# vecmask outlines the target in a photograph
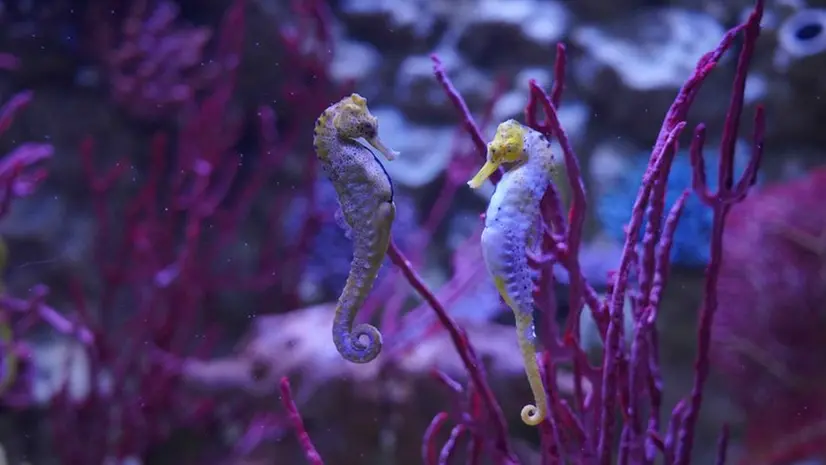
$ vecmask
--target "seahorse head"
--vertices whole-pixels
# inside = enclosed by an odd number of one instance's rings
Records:
[[[367,106],[367,100],[359,94],[354,93],[338,102],[337,110],[333,119],[333,125],[340,137],[356,140],[363,139],[384,156],[388,160],[395,159],[398,153],[385,146],[378,135],[378,120],[369,110]]]
[[[487,158],[486,162],[480,170],[467,184],[472,188],[478,188],[489,177],[504,163],[511,163],[524,160],[525,156],[525,137],[529,129],[516,121],[511,119],[500,124],[497,128],[494,138],[487,146]]]

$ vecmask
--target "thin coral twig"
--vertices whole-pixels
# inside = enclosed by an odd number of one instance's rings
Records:
[[[436,54],[431,56],[435,76],[447,94],[450,100],[459,111],[463,117],[462,122],[471,138],[474,145],[482,157],[486,156],[486,149],[487,145],[483,136],[463,98],[447,76],[442,63]],[[501,176],[501,170],[499,173],[490,177],[496,183]]]
[[[308,461],[311,465],[325,465],[307,432],[302,419],[293,398],[289,381],[287,377],[283,377],[280,382],[281,400],[290,421]]]
[[[582,411],[585,407],[583,389],[583,366],[579,341],[580,333],[579,325],[582,309],[585,289],[587,285],[580,268],[579,255],[587,206],[585,187],[578,160],[571,143],[559,119],[556,109],[563,93],[566,64],[566,55],[564,45],[558,44],[555,65],[553,97],[550,97],[533,79],[529,83],[531,93],[527,111],[534,114],[537,101],[545,115],[545,126],[538,126],[545,135],[556,137],[562,149],[566,173],[571,191],[571,206],[569,212],[567,230],[560,224],[554,225],[554,219],[559,217],[561,206],[557,195],[549,196],[549,202],[553,202],[551,206],[543,205],[544,209],[552,217],[544,219],[552,226],[545,229],[543,247],[549,244],[552,234],[565,234],[566,261],[564,263],[569,275],[569,314],[566,325],[564,339],[565,345],[575,352],[573,359],[574,377],[574,394],[577,408]],[[606,329],[604,315],[600,314],[598,308],[592,307],[591,311],[603,336]],[[555,194],[550,188],[548,193]],[[550,319],[554,315],[546,315]]]
[[[718,440],[717,449],[717,453],[715,463],[715,465],[724,465],[726,461],[728,443],[729,439],[729,424],[724,424],[722,428],[721,433]]]
[[[668,274],[671,250],[678,223],[690,191],[686,190],[680,196],[669,211],[655,257],[655,268],[648,305],[642,317],[648,333],[647,381],[651,407],[649,414],[649,418],[643,465],[653,464],[657,451],[663,451],[662,443],[658,442],[659,436],[652,435],[651,432],[659,432],[660,428],[663,387],[663,383],[660,370],[658,348],[658,334],[656,324],[657,315],[662,293],[668,279]]]
[[[578,332],[579,318],[582,308],[582,289],[584,280],[581,273],[579,263],[579,250],[581,244],[587,203],[584,182],[577,157],[570,141],[560,122],[556,109],[548,94],[539,86],[535,80],[531,80],[529,84],[531,91],[531,99],[537,99],[546,116],[548,127],[547,132],[555,136],[562,149],[569,184],[571,188],[572,201],[569,213],[568,225],[566,237],[566,246],[568,254],[568,268],[570,284],[570,308],[571,314],[566,329],[566,339],[578,340]],[[559,48],[557,60],[564,63],[565,59],[564,48]],[[547,229],[545,234],[551,234],[551,230]],[[557,80],[561,79],[560,75]]]
[[[690,149],[693,169],[693,189],[702,201],[713,210],[712,231],[710,243],[710,258],[706,273],[704,296],[697,337],[698,345],[695,361],[695,376],[688,407],[683,420],[675,460],[677,465],[689,465],[694,439],[694,430],[702,403],[704,386],[710,370],[709,353],[712,323],[717,309],[717,283],[722,264],[723,232],[727,215],[733,204],[742,201],[748,190],[755,182],[762,155],[764,122],[762,107],[756,113],[752,157],[741,179],[735,184],[733,180],[735,145],[744,99],[746,78],[759,34],[765,0],[759,0],[741,29],[745,32],[744,44],[738,58],[729,108],[727,113],[719,159],[719,185],[717,194],[711,194],[704,181],[702,147],[704,130],[702,126],[698,127]]]
[[[437,465],[438,456],[436,446],[436,436],[448,420],[448,414],[445,412],[440,412],[433,417],[423,436],[423,440],[421,450],[422,460],[424,465]]]
[[[454,457],[457,450],[457,445],[460,438],[468,429],[463,425],[456,425],[451,431],[448,439],[443,446],[439,455],[438,465],[449,465],[450,461]]]
[[[508,442],[507,428],[503,413],[490,388],[486,381],[481,362],[476,355],[466,336],[433,293],[428,289],[423,280],[397,246],[395,241],[391,241],[388,250],[388,256],[399,269],[414,289],[431,307],[435,311],[440,322],[448,332],[453,343],[463,362],[476,389],[481,395],[487,410],[494,424],[494,432],[497,451],[503,455],[512,462],[517,462]]]
[[[600,464],[606,465],[610,463],[610,453],[613,443],[614,409],[616,397],[619,392],[617,385],[624,359],[621,337],[623,330],[624,295],[630,273],[638,237],[642,224],[643,216],[654,182],[659,176],[664,165],[673,154],[674,143],[684,128],[686,123],[680,123],[669,133],[660,153],[653,153],[651,157],[653,164],[644,175],[640,191],[632,209],[631,218],[627,233],[616,282],[610,300],[609,315],[610,321],[605,343],[605,355],[603,361],[603,375],[601,395],[602,408],[599,432],[598,452]]]

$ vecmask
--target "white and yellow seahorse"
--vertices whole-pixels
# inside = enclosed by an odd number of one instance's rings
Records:
[[[498,125],[494,139],[487,145],[487,162],[468,184],[472,188],[477,188],[504,163],[516,164],[507,171],[497,185],[486,212],[485,225],[481,238],[481,245],[485,264],[500,294],[515,316],[518,342],[527,375],[536,405],[526,405],[520,413],[524,423],[534,426],[542,422],[547,415],[547,400],[536,357],[536,338],[533,314],[533,291],[532,271],[528,266],[527,251],[535,246],[539,236],[540,201],[552,180],[554,165],[550,141],[540,133],[511,119]]]

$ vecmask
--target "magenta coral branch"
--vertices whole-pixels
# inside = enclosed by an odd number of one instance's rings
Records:
[[[655,257],[655,265],[650,294],[647,301],[647,308],[643,310],[643,322],[648,328],[648,336],[647,381],[651,407],[647,429],[649,433],[646,439],[643,464],[648,465],[654,463],[656,453],[663,450],[662,444],[657,442],[658,437],[650,433],[658,433],[660,429],[663,389],[663,385],[659,365],[659,357],[656,349],[659,345],[656,323],[660,300],[668,278],[671,248],[679,219],[689,195],[690,191],[686,190],[680,196],[669,211],[657,249]]]
[[[710,259],[706,272],[703,301],[698,332],[698,347],[695,362],[695,377],[689,403],[680,432],[675,464],[680,465],[689,465],[694,438],[694,431],[703,397],[703,391],[709,371],[709,352],[712,323],[717,309],[717,285],[722,264],[723,232],[726,218],[732,205],[744,198],[749,187],[754,184],[762,156],[764,120],[764,112],[759,107],[756,115],[752,157],[741,179],[734,186],[733,169],[735,153],[735,142],[742,112],[747,73],[759,34],[764,4],[764,0],[758,0],[743,28],[745,32],[744,44],[739,56],[733,86],[730,104],[725,123],[719,163],[719,186],[717,194],[710,194],[704,179],[702,155],[702,144],[705,140],[703,127],[698,128],[690,150],[694,172],[693,186],[696,194],[714,211],[710,247]]]
[[[3,192],[0,198],[0,216],[4,215],[8,210],[11,200],[15,198],[30,195],[45,177],[47,172],[43,169],[27,171],[53,156],[53,148],[50,144],[26,143],[17,147],[0,161],[0,188]],[[0,133],[5,132],[9,128],[18,112],[31,102],[33,94],[29,90],[15,95],[0,109]]]
[[[541,447],[543,451],[543,465],[553,463],[557,463],[560,458],[561,451],[564,447],[559,429],[556,412],[555,411],[558,403],[558,399],[556,393],[556,380],[555,365],[549,350],[542,354],[543,362],[540,366],[545,369],[542,370],[543,381],[547,387],[548,396],[550,401],[550,414],[547,422],[540,423],[540,431]]]
[[[448,314],[443,305],[427,287],[423,280],[413,268],[410,262],[403,254],[394,241],[391,241],[388,251],[388,255],[391,260],[399,269],[414,289],[431,307],[435,311],[440,322],[448,332],[453,343],[463,362],[476,389],[481,395],[489,415],[494,425],[494,432],[497,451],[510,461],[515,463],[516,459],[508,444],[506,423],[501,409],[485,379],[481,362],[476,355],[465,334]]]
[[[39,285],[32,292],[33,296],[28,300],[23,300],[4,296],[0,296],[0,306],[11,311],[35,316],[51,327],[59,333],[75,338],[84,345],[91,346],[95,342],[93,333],[87,328],[74,322],[70,321],[61,315],[58,311],[44,303],[48,290],[45,286]]]
[[[636,316],[635,333],[631,348],[628,372],[627,391],[629,398],[627,406],[627,420],[624,426],[622,446],[633,463],[653,464],[657,449],[654,436],[650,433],[641,443],[642,428],[639,413],[642,409],[639,403],[642,397],[640,393],[646,392],[640,383],[644,380],[647,384],[647,393],[650,399],[650,412],[648,426],[648,433],[658,432],[660,425],[660,413],[662,402],[662,386],[657,349],[658,343],[656,328],[656,317],[662,289],[666,282],[671,246],[679,219],[690,191],[684,191],[670,210],[661,235],[648,229],[643,248],[646,254],[650,253],[655,264],[652,268],[652,293],[645,306],[640,306],[640,314]],[[649,223],[653,219],[652,214],[661,215],[663,206],[653,207],[655,197],[664,193],[652,192],[652,208],[649,208]],[[654,189],[665,183],[662,178]],[[655,241],[659,237],[659,247]]]
[[[565,46],[560,43],[557,47],[554,68],[554,81],[551,97],[533,80],[529,81],[530,97],[525,110],[527,123],[549,137],[556,137],[562,149],[568,183],[571,188],[572,201],[567,226],[562,216],[560,199],[552,184],[542,202],[544,220],[552,226],[546,229],[543,244],[543,253],[551,252],[568,272],[570,281],[569,290],[569,300],[570,314],[567,320],[564,341],[567,346],[574,351],[575,392],[576,404],[581,411],[585,408],[583,396],[582,379],[582,357],[577,353],[581,351],[578,343],[579,335],[579,324],[583,301],[588,303],[603,339],[607,330],[606,316],[601,313],[601,307],[596,293],[586,281],[580,269],[579,256],[587,203],[584,182],[577,157],[566,133],[559,120],[556,108],[560,103],[564,89],[567,58]],[[541,124],[536,121],[537,103],[541,106],[545,114],[545,120]],[[554,234],[564,235],[565,243],[559,243]],[[546,311],[547,317],[550,321],[554,317]]]
[[[454,426],[447,440],[441,450],[439,456],[438,465],[449,465],[457,450],[458,441],[462,435],[467,431],[467,427],[461,424]]]
[[[5,132],[9,127],[18,111],[30,103],[33,96],[32,91],[24,91],[13,96],[0,110],[0,133]]]
[[[680,400],[672,410],[671,418],[668,425],[666,435],[663,442],[664,452],[664,464],[675,464],[676,451],[678,435],[683,423],[683,417],[687,408],[687,402],[684,400]]]
[[[423,436],[423,439],[421,451],[423,463],[425,465],[437,465],[437,460],[438,458],[436,446],[436,436],[448,420],[448,414],[445,412],[440,412],[432,419]]]
[[[566,340],[577,341],[579,336],[578,325],[582,307],[583,290],[584,280],[580,270],[579,259],[579,250],[581,242],[587,204],[584,184],[578,160],[568,137],[560,122],[555,107],[547,93],[539,86],[535,80],[531,80],[529,84],[531,92],[531,99],[538,100],[546,116],[548,127],[545,132],[553,135],[558,141],[562,149],[569,184],[571,188],[572,200],[566,237],[566,245],[568,257],[567,266],[570,278],[570,315],[566,329]],[[557,63],[565,63],[565,58],[564,48],[558,47]],[[564,65],[557,68],[557,73],[564,69]],[[564,76],[556,76],[558,83]],[[561,93],[561,85],[554,90]],[[552,230],[546,230],[546,234],[551,234]]]
[[[639,194],[632,208],[631,217],[622,254],[615,284],[609,300],[609,324],[605,344],[605,355],[603,359],[602,388],[601,392],[602,408],[599,430],[598,455],[600,464],[609,465],[613,442],[614,410],[616,398],[620,391],[617,387],[617,382],[620,375],[620,368],[624,363],[625,357],[622,351],[623,314],[625,293],[634,259],[637,240],[642,224],[643,216],[654,182],[659,176],[664,166],[674,154],[674,144],[685,126],[684,122],[676,125],[669,133],[661,147],[661,151],[652,153],[651,164],[643,179]]]
[[[446,72],[441,61],[434,53],[431,57],[435,76],[447,94],[452,103],[459,111],[463,117],[462,123],[470,136],[474,145],[482,157],[486,156],[486,149],[487,145],[483,136],[463,98],[447,76]],[[498,181],[498,175],[495,179],[494,183]]]
[[[287,377],[283,377],[280,382],[281,400],[284,407],[287,412],[288,418],[292,426],[300,444],[310,465],[325,465],[311,440],[307,432],[302,419],[293,398],[289,381]]]
[[[0,198],[0,216],[4,215],[8,210],[12,199],[30,195],[46,177],[46,169],[30,169],[53,156],[53,148],[50,144],[27,143],[17,147],[0,161],[0,188],[3,192]]]
[[[724,465],[726,461],[728,441],[729,439],[729,428],[728,424],[724,424],[719,437],[717,447],[717,454],[715,462],[715,465]]]
[[[602,465],[610,464],[610,449],[612,444],[613,408],[616,393],[617,361],[622,362],[622,357],[619,352],[620,336],[622,329],[622,315],[627,284],[633,260],[636,254],[635,248],[643,217],[643,212],[650,196],[653,182],[659,178],[664,167],[670,164],[669,157],[673,157],[674,142],[679,132],[685,124],[684,119],[703,81],[729,47],[737,33],[749,24],[735,28],[725,35],[716,49],[701,58],[693,74],[681,89],[666,116],[652,154],[650,164],[633,209],[616,283],[610,299],[610,323],[606,345],[602,392],[603,407],[600,425],[599,458]],[[681,439],[693,436],[693,422],[685,421],[681,426]],[[716,276],[708,276],[707,280],[716,282]],[[757,11],[762,11],[762,3],[758,2]],[[678,453],[680,463],[684,465],[682,455]],[[745,69],[738,66],[738,70],[744,73]],[[686,416],[691,417],[691,407]],[[752,47],[745,47],[744,51],[749,51]]]

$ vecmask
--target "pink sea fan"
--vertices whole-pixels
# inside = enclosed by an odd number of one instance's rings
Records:
[[[113,43],[107,35],[104,40],[105,66],[113,98],[117,104],[133,117],[148,121],[164,120],[176,116],[181,108],[192,100],[196,93],[210,89],[225,69],[223,63],[209,58],[206,49],[214,33],[210,28],[186,26],[178,23],[179,7],[172,1],[160,1],[151,8],[146,0],[134,1],[127,17],[122,22],[119,39]]]
[[[719,282],[719,308],[713,332],[713,359],[727,378],[735,399],[744,411],[748,420],[746,444],[748,451],[743,463],[771,465],[826,452],[826,298],[826,212],[822,205],[826,192],[826,167],[814,171],[804,178],[766,188],[733,208],[726,226],[724,241],[724,258]]]

